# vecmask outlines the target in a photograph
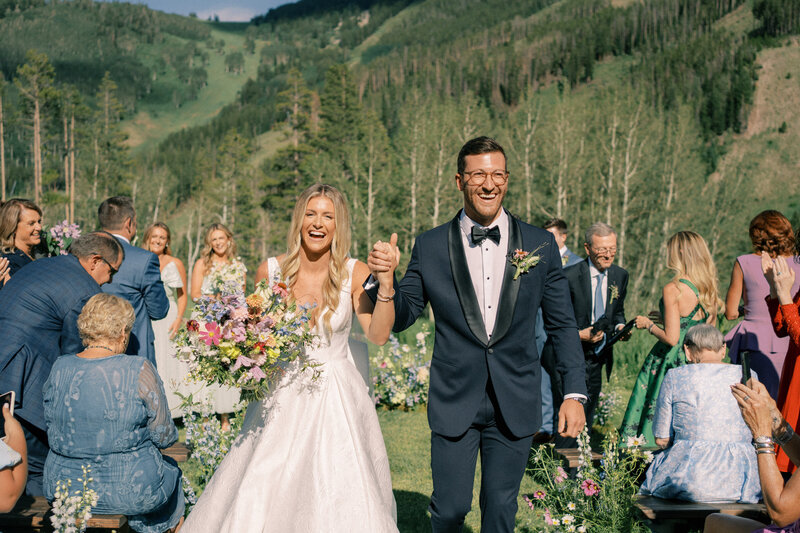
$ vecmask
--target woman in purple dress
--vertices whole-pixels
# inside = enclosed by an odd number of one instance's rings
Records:
[[[772,397],[777,399],[781,371],[788,348],[789,337],[780,338],[775,334],[766,301],[770,290],[761,268],[761,252],[766,251],[772,258],[783,256],[797,275],[792,291],[794,295],[800,286],[800,260],[794,256],[796,242],[790,221],[778,211],[768,210],[758,214],[750,223],[749,233],[754,253],[739,256],[734,264],[726,300],[726,318],[733,321],[742,314],[739,305],[742,299],[744,319],[726,335],[725,340],[729,348],[729,356],[732,362],[739,363],[741,351],[750,351],[751,368],[756,371]]]

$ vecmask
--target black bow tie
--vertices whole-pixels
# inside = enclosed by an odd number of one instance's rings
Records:
[[[471,232],[471,236],[473,244],[479,245],[488,238],[499,245],[501,236],[499,227],[496,225],[490,228],[483,228],[473,225]]]

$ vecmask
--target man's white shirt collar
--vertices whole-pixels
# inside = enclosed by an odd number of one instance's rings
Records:
[[[111,233],[115,238],[120,239],[124,241],[129,244],[130,244],[130,240],[123,236],[115,233]]]
[[[558,249],[561,256],[562,257],[564,257],[566,254],[568,250],[568,248],[566,245]]]
[[[470,246],[474,246],[471,239],[471,230],[474,225],[481,228],[490,228],[495,225],[497,225],[500,231],[501,237],[507,237],[509,229],[509,221],[505,209],[501,208],[500,212],[493,222],[486,226],[484,226],[476,222],[466,215],[464,210],[461,211],[460,220],[460,226],[462,231],[467,237],[467,241]]]

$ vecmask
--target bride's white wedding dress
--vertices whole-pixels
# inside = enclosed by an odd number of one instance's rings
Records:
[[[330,321],[331,333],[327,334],[321,324],[315,330],[321,340],[319,347],[308,349],[307,356],[323,364],[321,376],[315,381],[310,380],[310,372],[298,372],[296,367],[290,369],[268,398],[248,406],[241,432],[184,524],[181,533],[238,532],[358,532],[371,533],[396,532],[396,505],[392,491],[389,464],[376,412],[365,383],[355,366],[348,344],[353,316],[350,286],[355,259],[348,260],[349,279],[343,283],[339,304]],[[273,281],[280,276],[278,260],[269,258],[269,272]]]

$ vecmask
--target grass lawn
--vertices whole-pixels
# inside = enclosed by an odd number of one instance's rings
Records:
[[[431,531],[430,520],[427,510],[432,490],[432,484],[430,466],[430,434],[425,410],[422,408],[412,412],[394,411],[378,411],[379,418],[390,462],[393,487],[398,509],[398,527],[401,533],[422,533]],[[478,502],[480,483],[480,459],[478,461],[473,492],[473,508],[466,518],[465,532],[480,532],[480,514],[478,508]],[[520,496],[517,523],[526,522],[531,513],[527,505]],[[522,480],[521,494],[530,493],[538,487],[526,476]]]

